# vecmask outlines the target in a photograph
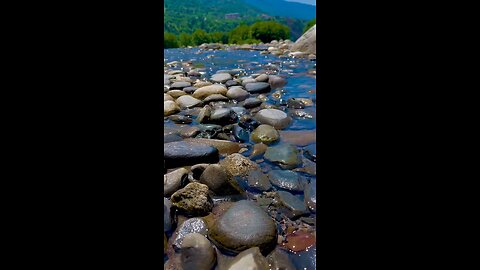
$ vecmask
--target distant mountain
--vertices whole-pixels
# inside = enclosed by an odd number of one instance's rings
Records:
[[[284,1],[293,2],[297,2],[307,4],[316,6],[316,0],[286,0]]]
[[[290,2],[283,0],[242,0],[246,3],[272,16],[276,16],[289,17],[306,20],[310,20],[316,17],[316,9],[312,5],[295,2]]]

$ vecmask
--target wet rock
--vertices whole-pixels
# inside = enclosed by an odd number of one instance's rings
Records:
[[[190,138],[195,137],[199,132],[200,134],[200,129],[196,126],[189,126],[182,128],[180,131],[180,136],[182,136],[184,138]]]
[[[238,81],[234,80],[227,80],[229,81],[225,82],[225,85],[228,87],[235,86],[239,85]]]
[[[285,112],[275,109],[262,109],[255,115],[255,119],[260,122],[260,123],[265,124],[272,126],[277,129],[283,129],[289,126],[292,121],[292,120]]]
[[[173,243],[173,246],[176,251],[179,251],[181,248],[183,240],[187,234],[192,233],[198,233],[204,236],[207,236],[208,229],[207,225],[203,219],[201,218],[190,218],[182,223],[179,228]]]
[[[302,160],[300,158],[298,149],[294,146],[289,144],[282,144],[272,147],[268,147],[264,156],[268,160],[278,165],[284,169],[292,169],[297,167],[302,164]]]
[[[316,143],[311,145],[310,145],[304,148],[304,153],[305,157],[306,157],[311,160],[311,161],[316,162]]]
[[[209,120],[210,115],[212,111],[212,108],[210,106],[206,105],[200,111],[196,119],[197,122],[200,123],[204,123]]]
[[[205,81],[200,81],[196,82],[193,86],[194,87],[198,88],[196,89],[203,87],[213,85],[211,82]]]
[[[191,139],[185,139],[186,142],[199,144],[204,145],[208,145],[214,147],[218,150],[220,154],[227,154],[229,155],[234,153],[238,153],[240,150],[240,146],[238,143],[229,141],[212,139],[198,138],[193,138]],[[216,162],[212,162],[210,163],[214,163]]]
[[[229,89],[226,94],[228,98],[233,99],[240,102],[244,100],[250,96],[250,93],[239,86],[234,86]]]
[[[201,175],[199,179],[199,182],[208,186],[210,190],[211,190],[217,195],[229,195],[241,193],[243,192],[237,183],[228,176],[224,168],[218,164],[209,164],[206,168]]]
[[[248,109],[260,106],[262,104],[262,100],[259,99],[255,97],[251,97],[253,98],[247,98],[243,103],[243,107],[247,108]]]
[[[216,73],[218,74],[214,74],[211,78],[211,80],[217,83],[224,83],[232,79],[232,76],[228,73]]]
[[[255,191],[260,192],[267,191],[271,189],[272,187],[270,183],[269,178],[260,170],[253,170],[255,171],[250,171],[247,176],[247,184],[249,188]]]
[[[246,77],[248,78],[243,78],[242,81],[242,86],[247,86],[245,85],[251,83],[255,83],[258,82],[254,79],[250,77]]]
[[[240,154],[235,153],[228,156],[219,163],[226,171],[229,175],[234,176],[245,176],[249,173],[248,172],[252,170],[259,169],[259,165],[254,162]]]
[[[188,170],[184,168],[181,168],[166,174],[164,174],[164,196],[167,197],[171,196],[174,192],[178,190],[186,181],[188,173]]]
[[[214,94],[212,95],[211,95],[207,97],[202,101],[205,103],[221,101],[226,101],[230,100],[226,97],[220,94]]]
[[[175,99],[181,96],[185,95],[187,94],[183,91],[179,90],[171,90],[166,93]]]
[[[315,213],[316,211],[316,181],[313,181],[306,185],[304,192],[304,197],[305,203],[312,212]]]
[[[192,122],[192,119],[189,117],[182,115],[172,115],[168,117],[171,121],[172,121],[179,124],[188,124]]]
[[[191,85],[191,83],[183,81],[179,81],[181,82],[175,82],[171,84],[170,89],[182,89],[186,87],[190,87]]]
[[[198,88],[194,87],[186,87],[182,89],[185,93],[190,94],[191,94]]]
[[[260,125],[260,123],[248,115],[242,115],[239,120],[239,124],[240,126],[249,130],[252,131]]]
[[[251,137],[253,142],[259,143],[261,142],[265,144],[270,144],[273,142],[277,141],[280,137],[280,135],[276,129],[269,125],[268,125],[263,124],[259,126],[252,132]]]
[[[201,105],[202,103],[202,101],[195,98],[189,95],[185,95],[183,96],[179,96],[181,97],[177,98],[176,102],[179,106],[181,109],[190,108]]]
[[[259,247],[253,247],[238,254],[230,263],[226,270],[269,270],[269,265],[267,260],[261,253]]]
[[[304,190],[306,180],[299,174],[295,172],[288,170],[271,170],[268,174],[271,183],[276,187],[291,191],[300,192]]]
[[[184,166],[192,165],[200,163],[217,163],[219,160],[219,153],[217,149],[213,147],[196,143],[192,143],[184,141],[178,142],[172,142],[164,144],[164,156],[165,164],[166,168],[174,168]]]
[[[168,116],[176,113],[180,111],[180,109],[176,103],[174,101],[168,100],[169,101],[164,101],[164,116]]]
[[[177,141],[181,141],[182,139],[183,138],[178,135],[179,134],[174,133],[172,134],[164,134],[164,143],[167,143]]]
[[[216,109],[210,114],[209,121],[210,122],[218,124],[223,125],[235,122],[237,118],[237,116],[235,112],[230,108],[218,108],[220,109]]]
[[[284,87],[287,83],[287,80],[282,77],[275,75],[269,75],[269,81],[268,81],[270,85],[271,89],[275,89]]]
[[[200,234],[196,233],[190,233],[185,236],[181,248],[181,265],[183,270],[211,270],[215,264],[216,260],[216,254],[214,249],[212,245],[208,239],[204,236]]]
[[[287,104],[288,108],[299,109],[303,109],[305,106],[302,102],[294,98],[290,98],[287,100]]]
[[[203,216],[208,214],[212,210],[213,206],[213,202],[211,198],[208,193],[208,186],[203,184],[194,182],[189,184],[182,189],[175,192],[171,197],[171,201],[173,205],[188,216]]]
[[[309,213],[309,212],[305,205],[303,201],[302,201],[297,197],[288,192],[283,191],[279,191],[277,192],[279,199],[279,200],[286,209],[288,211],[285,211],[286,214],[288,218],[293,219],[298,218],[298,217]]]
[[[250,82],[252,83],[247,83],[245,84],[245,88],[248,92],[252,94],[259,93],[266,93],[270,91],[271,89],[270,84],[265,82]]]
[[[168,94],[164,93],[164,102],[167,101],[174,101],[174,98]]]
[[[251,155],[250,156],[251,159],[260,157],[264,154],[268,147],[267,145],[262,143],[258,143],[253,146],[253,150]]]
[[[267,82],[269,79],[268,75],[264,74],[262,74],[258,76],[254,79],[258,82]]]
[[[270,253],[267,257],[267,259],[270,265],[270,269],[273,270],[296,270],[295,266],[293,264],[290,260],[287,253],[283,250],[279,248],[276,248],[275,250]]]
[[[285,247],[292,251],[297,252],[303,251],[312,246],[315,245],[315,236],[311,233],[303,231],[298,231],[287,235],[286,240]]]
[[[164,198],[164,207],[163,212],[164,216],[163,221],[164,219],[164,232],[167,232],[171,230],[174,223],[173,216],[171,212],[172,203],[166,198]]]
[[[218,84],[214,84],[214,85],[205,86],[197,89],[193,94],[192,96],[198,99],[200,99],[202,100],[208,96],[213,94],[217,94],[226,95],[227,91],[227,87],[226,89],[223,85]]]
[[[200,163],[202,164],[197,164],[191,167],[190,169],[189,176],[188,178],[190,182],[199,182],[200,177],[201,175],[204,171],[210,164],[204,163]]]
[[[286,143],[293,144],[299,146],[306,146],[316,142],[316,130],[303,130],[299,131],[279,131],[280,133],[281,140]]]
[[[233,125],[232,133],[237,141],[244,142],[248,141],[249,137],[249,135],[248,130],[245,129],[241,127],[237,124]]]
[[[220,248],[225,251],[235,254],[252,247],[259,247],[261,252],[269,252],[274,246],[276,242],[276,226],[274,221],[259,207],[255,203],[248,201],[239,201],[229,208],[215,223],[209,234],[210,239]]]

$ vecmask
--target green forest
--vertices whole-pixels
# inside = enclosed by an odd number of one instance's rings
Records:
[[[221,43],[234,43],[238,44],[264,42],[268,42],[274,39],[284,39],[289,38],[295,41],[304,32],[305,28],[309,22],[298,19],[282,17],[273,17],[266,14],[241,0],[192,0],[186,1],[164,0],[164,48],[170,48],[192,46],[196,46],[201,44],[210,42]],[[225,14],[238,13],[236,18],[232,18],[226,19]],[[273,33],[267,34],[270,30]]]

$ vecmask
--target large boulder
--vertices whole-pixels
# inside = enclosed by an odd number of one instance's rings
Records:
[[[294,51],[298,51],[310,54],[316,54],[316,24],[312,27],[299,38],[293,45],[291,50]]]

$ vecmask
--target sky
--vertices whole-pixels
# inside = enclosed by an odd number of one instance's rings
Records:
[[[315,5],[316,7],[316,0],[287,0],[285,1],[294,2],[304,3],[306,4]]]

